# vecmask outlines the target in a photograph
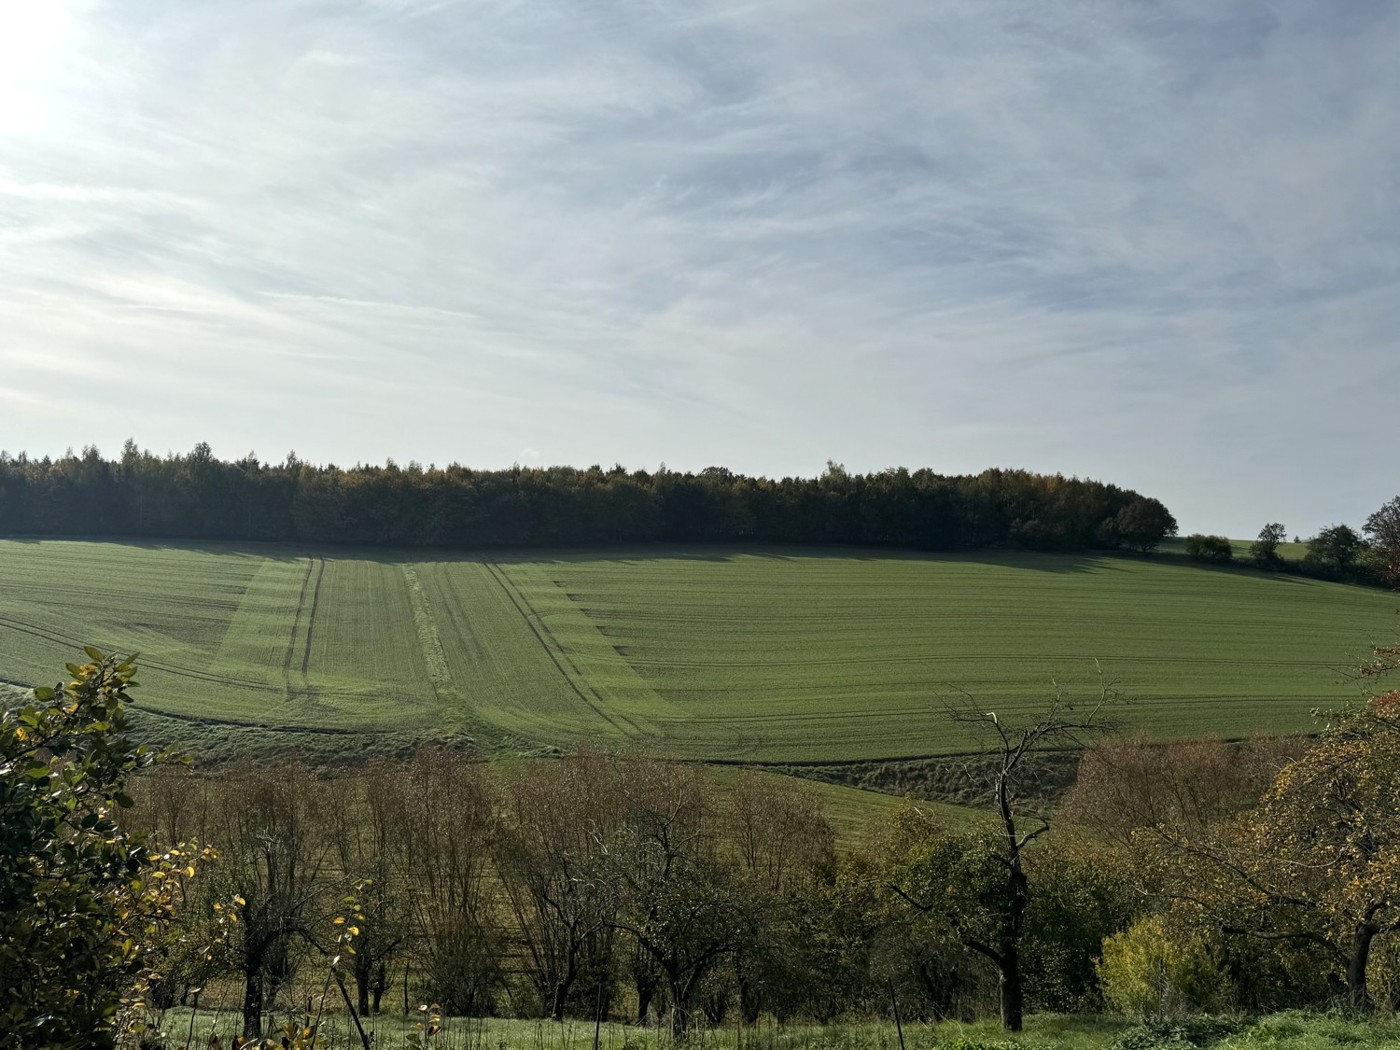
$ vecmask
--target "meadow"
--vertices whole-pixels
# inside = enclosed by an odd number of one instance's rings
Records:
[[[943,715],[943,705],[968,698],[1007,717],[1033,709],[1055,690],[1091,699],[1105,683],[1136,701],[1121,708],[1122,721],[1162,737],[1301,731],[1314,725],[1309,712],[1359,695],[1347,674],[1375,643],[1394,639],[1400,602],[1393,593],[1237,568],[1207,568],[1169,557],[993,552],[930,555],[858,548],[651,548],[485,556],[248,544],[3,540],[0,548],[0,679],[25,684],[50,682],[81,643],[143,655],[138,707],[155,733],[218,753],[291,743],[333,756],[402,751],[421,739],[470,739],[486,751],[528,753],[588,745],[713,762],[801,763],[934,756],[969,750],[976,742]]]
[[[1270,1050],[1337,1050],[1359,1046],[1400,1048],[1400,1021],[1290,1011],[1256,1018],[1202,1018],[1140,1023],[1114,1016],[1040,1014],[1029,1017],[1024,1031],[1010,1036],[992,1021],[905,1022],[901,1033],[890,1021],[825,1025],[777,1024],[768,1018],[753,1026],[698,1027],[686,1044],[706,1050],[1022,1050],[1176,1050],[1266,1047]],[[667,1050],[677,1044],[661,1029],[607,1022],[596,1028],[587,1020],[550,1021],[447,1017],[430,1044],[442,1050],[653,1050]],[[231,1038],[230,1011],[216,1008],[196,1013],[175,1009],[151,1019],[174,1045],[203,1046],[211,1033]],[[365,1028],[374,1046],[404,1046],[427,1015],[412,1010],[407,1014],[389,1012],[366,1019]],[[357,1050],[362,1045],[347,1016],[333,1011],[323,1017],[316,1044],[328,1050]]]

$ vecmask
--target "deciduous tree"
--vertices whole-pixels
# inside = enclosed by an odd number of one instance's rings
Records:
[[[1258,567],[1268,569],[1277,569],[1282,567],[1283,561],[1278,552],[1279,545],[1286,539],[1287,534],[1284,524],[1275,522],[1267,524],[1262,528],[1257,538],[1251,545],[1249,551],[1249,559]]]
[[[967,840],[938,833],[936,827],[913,870],[925,869],[934,876],[924,887],[930,893],[947,877],[948,892],[924,896],[917,885],[913,893],[892,882],[891,887],[917,909],[943,914],[964,945],[988,959],[997,968],[1002,1024],[1007,1031],[1022,1030],[1025,998],[1021,951],[1030,894],[1025,861],[1026,848],[1051,829],[1043,807],[1027,797],[1025,789],[1036,754],[1048,747],[1085,747],[1091,737],[1107,728],[1106,707],[1115,697],[1106,689],[1093,702],[1078,706],[1057,691],[1041,712],[1019,719],[1001,716],[970,700],[949,712],[954,720],[969,725],[987,741],[986,756],[990,763],[987,788],[997,830]]]
[[[1367,518],[1363,531],[1371,540],[1381,559],[1382,570],[1388,582],[1395,586],[1400,586],[1400,495],[1389,501]]]

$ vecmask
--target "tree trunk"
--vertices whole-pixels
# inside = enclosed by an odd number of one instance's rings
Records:
[[[249,1039],[260,1039],[262,1035],[263,985],[261,973],[258,968],[245,973],[245,991],[243,1005],[243,1036]]]
[[[1376,933],[1375,927],[1372,923],[1364,921],[1357,924],[1353,936],[1352,949],[1347,968],[1347,987],[1350,1006],[1361,1013],[1371,1013],[1374,1009],[1374,1004],[1367,987],[1367,970],[1372,942]]]
[[[381,1013],[381,1000],[387,986],[387,965],[382,961],[376,971],[375,982],[371,985],[372,999],[372,1011],[376,1014]]]
[[[1013,941],[1003,947],[1001,964],[999,968],[999,983],[1001,1018],[1004,1030],[1011,1032],[1020,1032],[1023,1027],[1023,988],[1018,945]]]
[[[357,963],[355,970],[355,976],[357,996],[357,1003],[356,1010],[359,1017],[367,1017],[369,1013],[370,967]]]
[[[564,1018],[569,995],[577,978],[578,970],[576,962],[571,959],[567,970],[556,983],[553,992],[551,1006],[551,1019],[556,1022],[562,1022]]]
[[[685,1038],[689,1027],[690,1017],[690,1006],[689,997],[682,986],[684,982],[674,980],[669,982],[670,986],[672,1001],[671,1032],[673,1041],[679,1042]]]
[[[748,976],[740,971],[737,981],[741,1016],[744,1024],[751,1026],[756,1024],[761,1013],[762,997]]]
[[[637,1023],[641,1025],[645,1025],[650,1006],[655,994],[658,982],[655,976],[638,967],[633,975],[638,1002]]]

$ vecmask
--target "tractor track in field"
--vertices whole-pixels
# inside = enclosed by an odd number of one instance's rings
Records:
[[[284,688],[287,699],[291,699],[297,691],[293,684],[293,667],[296,653],[298,633],[301,629],[303,614],[307,608],[307,595],[311,592],[310,609],[306,617],[306,627],[302,644],[303,649],[300,667],[302,691],[310,691],[308,674],[315,617],[319,603],[320,592],[325,570],[325,561],[323,557],[317,556],[308,558],[294,615],[282,664]],[[312,584],[313,572],[316,577]]]
[[[578,680],[586,680],[528,599],[511,585],[497,563],[484,560],[483,564],[510,600],[569,686],[585,705],[618,730],[626,732],[619,720],[638,735],[646,735],[636,722],[624,715],[614,715],[605,709],[606,701],[594,687],[588,686],[592,700],[578,684]],[[559,659],[561,654],[573,670],[572,676]],[[549,641],[553,641],[555,648],[551,648]]]
[[[287,684],[287,690],[290,695],[290,672],[295,652],[297,635],[301,616],[305,603],[306,593],[313,566],[312,561],[308,557],[306,570],[304,574],[296,608],[290,629],[287,647],[284,655],[282,667],[284,678]]]
[[[319,602],[325,571],[325,559],[318,556],[316,560],[317,564],[316,579],[312,595],[312,602],[307,621],[301,670],[304,685],[309,689],[308,672],[312,649],[311,648],[316,616],[319,606]]]

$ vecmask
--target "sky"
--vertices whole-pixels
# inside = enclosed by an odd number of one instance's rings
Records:
[[[163,454],[207,441],[219,456],[341,463],[573,464],[816,476],[830,459],[862,473],[899,465],[953,474],[1012,467],[1106,480],[1164,500],[1186,531],[1252,536],[1269,520],[1305,536],[1335,521],[1357,525],[1400,490],[1394,429],[1400,382],[1400,4],[1389,2],[850,0],[494,0],[0,0],[0,448],[43,455],[91,445],[114,457],[127,438]]]

